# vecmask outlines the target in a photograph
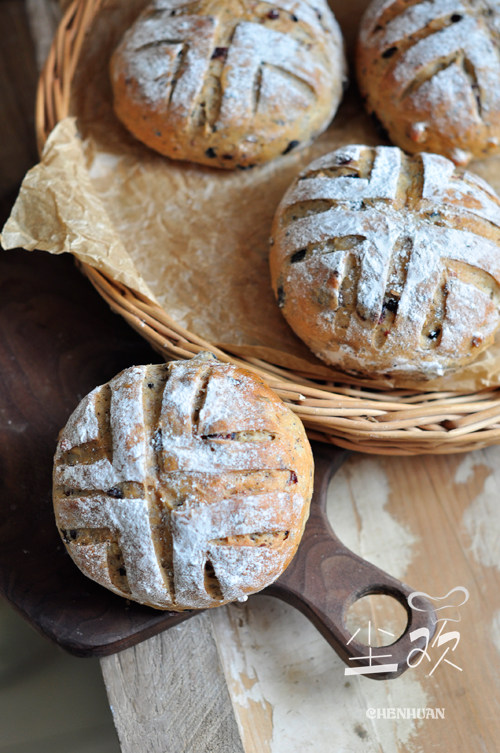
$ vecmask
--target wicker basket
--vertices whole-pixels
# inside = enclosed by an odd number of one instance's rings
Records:
[[[302,419],[310,437],[351,449],[370,453],[408,455],[416,454],[465,452],[500,442],[500,389],[490,389],[470,394],[397,391],[384,392],[366,388],[317,382],[256,359],[235,358],[178,325],[158,306],[89,266],[82,264],[81,268],[114,311],[122,315],[165,359],[190,357],[201,350],[210,350],[223,360],[243,365],[261,375]],[[39,83],[36,114],[38,144],[41,150],[49,133],[59,120],[69,114],[70,88],[85,34],[105,0],[74,0],[67,9],[57,32]]]

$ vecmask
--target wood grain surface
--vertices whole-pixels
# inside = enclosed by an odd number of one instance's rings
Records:
[[[156,753],[160,751],[210,751],[214,753],[244,753],[226,682],[220,663],[209,614],[203,612],[187,622],[123,652],[101,659],[102,669],[123,753]]]

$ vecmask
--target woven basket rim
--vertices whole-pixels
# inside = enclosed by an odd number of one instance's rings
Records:
[[[299,374],[258,359],[236,355],[207,341],[177,324],[161,307],[89,265],[78,261],[78,266],[113,310],[119,314],[166,359],[191,357],[202,350],[210,350],[222,360],[242,366],[260,375],[302,420],[310,438],[332,443],[345,448],[375,454],[413,455],[430,453],[437,454],[464,452],[500,443],[500,387],[470,392],[418,392],[406,390],[386,391],[346,384],[336,384],[304,377]],[[51,131],[60,120],[69,115],[71,85],[85,36],[95,17],[107,0],[73,0],[63,15],[39,80],[35,118],[38,146],[40,153]]]

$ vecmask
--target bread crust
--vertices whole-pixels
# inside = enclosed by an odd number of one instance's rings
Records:
[[[277,301],[288,323],[318,357],[340,369],[365,378],[384,376],[423,380],[449,373],[474,360],[493,340],[500,321],[500,200],[486,183],[472,174],[458,172],[452,162],[439,155],[424,154],[409,157],[396,147],[372,147],[353,145],[335,151],[310,164],[290,187],[279,207],[273,222],[270,257],[272,282]]]
[[[346,77],[346,69],[341,32],[325,0],[317,0],[312,7],[307,0],[282,0],[279,5],[253,0],[200,0],[190,3],[183,0],[154,0],[126,33],[111,59],[110,70],[116,115],[133,135],[151,148],[173,159],[186,160],[224,169],[246,168],[262,163],[307,144],[327,127],[338,107]]]
[[[312,454],[302,424],[260,378],[240,368],[221,363],[206,353],[192,359],[166,364],[130,367],[85,397],[61,432],[54,462],[54,506],[57,524],[68,552],[84,574],[123,597],[160,609],[182,610],[217,606],[235,600],[243,600],[276,579],[287,566],[298,546],[308,514],[313,482]]]
[[[356,58],[358,83],[367,108],[381,123],[392,142],[410,153],[425,151],[443,154],[457,164],[465,166],[472,157],[480,158],[500,152],[500,4],[490,0],[473,3],[469,0],[436,0],[432,2],[393,0],[374,0],[367,9],[361,21]]]

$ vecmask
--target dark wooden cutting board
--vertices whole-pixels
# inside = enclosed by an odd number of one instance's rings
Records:
[[[34,626],[72,652],[81,655],[97,655],[129,645],[127,638],[140,632],[141,640],[186,616],[160,612],[124,601],[85,578],[72,564],[59,538],[52,511],[51,490],[52,461],[58,433],[80,399],[95,386],[132,364],[158,361],[155,352],[117,316],[113,314],[77,270],[70,258],[56,258],[38,253],[0,251],[0,591]]]

